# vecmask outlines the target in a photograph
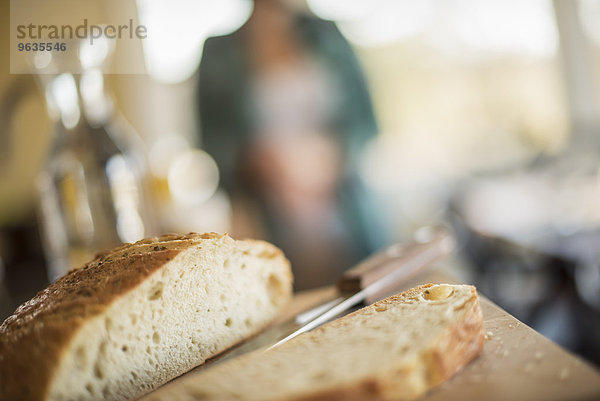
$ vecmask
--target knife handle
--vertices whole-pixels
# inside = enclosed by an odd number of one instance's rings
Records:
[[[377,253],[344,273],[337,283],[338,290],[343,293],[354,293],[366,289],[372,284],[382,280],[385,285],[379,282],[376,291],[367,295],[364,303],[369,304],[383,297],[393,290],[398,288],[403,282],[434,262],[450,254],[454,247],[453,238],[445,228],[433,228],[427,227],[417,231],[413,242],[394,244]],[[385,277],[390,278],[386,282]]]

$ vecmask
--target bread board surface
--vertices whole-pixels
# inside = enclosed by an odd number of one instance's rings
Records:
[[[449,381],[427,395],[424,400],[430,401],[453,400],[482,400],[495,401],[514,400],[567,401],[600,400],[600,373],[594,368],[516,319],[484,297],[480,295],[480,305],[483,313],[486,339],[483,351],[477,358]]]

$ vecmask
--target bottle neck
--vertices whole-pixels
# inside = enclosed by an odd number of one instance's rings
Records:
[[[82,118],[82,109],[76,81],[74,76],[69,73],[63,73],[51,79],[46,86],[45,92],[48,109],[50,116],[63,126],[66,131],[73,130],[79,123]]]
[[[46,98],[50,115],[68,131],[72,131],[81,125],[99,126],[108,122],[112,114],[112,102],[105,92],[103,76],[100,70],[89,70],[77,76],[70,73],[63,73],[51,79],[46,86]]]
[[[83,73],[80,78],[79,86],[79,90],[82,102],[85,118],[92,125],[100,125],[108,123],[112,116],[113,112],[113,104],[111,98],[105,93],[104,77],[100,69],[92,69]]]

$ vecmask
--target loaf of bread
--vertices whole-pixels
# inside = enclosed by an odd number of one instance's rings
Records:
[[[212,367],[169,384],[145,397],[143,401],[171,401],[254,400],[259,401],[340,400],[412,400],[448,379],[477,355],[484,345],[483,320],[475,287],[463,285],[435,285],[429,284],[386,299],[299,336],[275,348],[268,350],[262,349]]]
[[[8,401],[69,400],[126,400],[136,398],[198,365],[213,356],[259,331],[271,321],[290,297],[292,280],[289,263],[280,250],[263,241],[236,241],[225,235],[211,234],[190,234],[185,236],[169,235],[125,245],[98,257],[82,268],[70,272],[21,306],[0,327],[0,399]]]

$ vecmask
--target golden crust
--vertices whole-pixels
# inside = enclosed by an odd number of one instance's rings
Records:
[[[430,374],[428,381],[431,387],[438,386],[451,377],[466,365],[480,353],[484,345],[484,331],[483,318],[475,288],[472,288],[472,297],[462,306],[467,309],[467,313],[464,319],[460,322],[452,326],[438,339],[437,344],[426,356],[427,363]]]
[[[57,365],[61,353],[82,324],[87,320],[103,312],[114,300],[130,291],[176,256],[183,250],[206,240],[220,239],[227,240],[229,236],[214,233],[202,234],[191,233],[186,235],[169,235],[145,239],[132,244],[126,244],[105,253],[100,254],[92,261],[80,268],[71,271],[22,305],[0,325],[0,399],[13,400],[41,400],[45,397],[54,367]],[[17,379],[27,374],[27,381]]]

